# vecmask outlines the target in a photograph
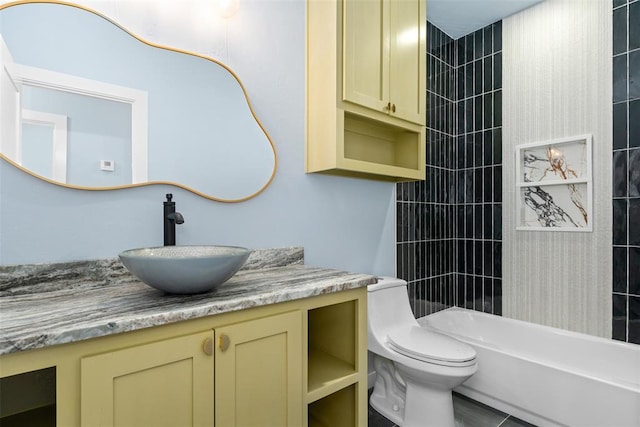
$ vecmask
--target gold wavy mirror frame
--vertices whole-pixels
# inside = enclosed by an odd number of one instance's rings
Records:
[[[256,116],[245,88],[239,78],[228,66],[213,58],[176,48],[159,45],[143,39],[99,12],[77,4],[52,0],[21,0],[0,5],[0,41],[2,70],[0,92],[0,158],[19,169],[52,184],[80,190],[113,190],[158,184],[173,185],[217,202],[242,202],[257,196],[272,183],[277,169],[277,153],[271,138]]]

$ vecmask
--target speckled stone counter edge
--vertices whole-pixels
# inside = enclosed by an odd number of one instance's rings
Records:
[[[208,293],[195,295],[167,295],[144,284],[128,273],[116,259],[87,262],[29,266],[0,267],[0,355],[109,335],[191,319],[367,286],[377,281],[374,276],[306,266],[302,264],[303,252],[301,248],[289,248],[255,252],[252,260],[227,282]]]

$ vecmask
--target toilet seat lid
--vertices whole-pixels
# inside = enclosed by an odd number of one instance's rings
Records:
[[[467,366],[471,365],[475,362],[476,352],[474,348],[449,336],[418,326],[399,328],[388,333],[387,338],[388,343],[392,349],[408,357],[430,363],[451,366]]]

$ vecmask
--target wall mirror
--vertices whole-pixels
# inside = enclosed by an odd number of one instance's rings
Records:
[[[272,182],[277,166],[275,147],[253,111],[244,88],[238,78],[229,68],[213,59],[184,51],[160,46],[141,39],[96,11],[68,3],[21,1],[0,6],[0,39],[2,70],[0,85],[0,152],[3,159],[32,174],[55,184],[82,189],[116,189],[148,184],[173,184],[213,200],[228,202],[244,201],[262,192]]]

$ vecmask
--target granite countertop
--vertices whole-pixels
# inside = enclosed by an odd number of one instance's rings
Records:
[[[227,282],[210,292],[196,295],[169,295],[145,285],[127,271],[117,259],[55,264],[0,266],[0,355],[103,336],[238,310],[362,287],[376,282],[375,276],[307,266],[303,265],[303,248],[286,248],[254,251],[243,268]]]

